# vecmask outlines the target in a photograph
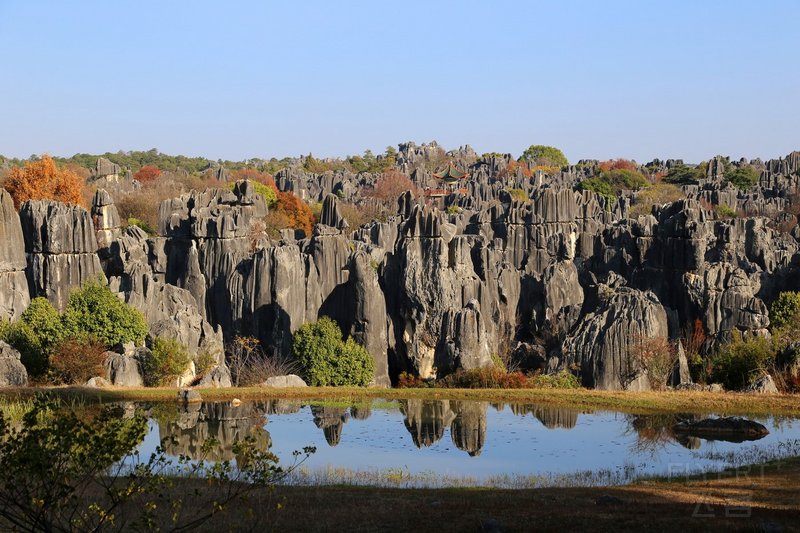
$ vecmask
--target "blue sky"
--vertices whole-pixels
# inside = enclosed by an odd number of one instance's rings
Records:
[[[479,152],[500,151],[518,154],[531,143],[562,147],[569,159],[626,157],[644,161],[657,157],[699,161],[719,153],[736,157],[778,157],[800,147],[800,1],[541,1],[425,2],[293,1],[289,2],[123,1],[54,1],[0,0],[0,154],[23,157],[44,151],[55,155],[156,148],[163,152],[231,159],[293,155],[312,152],[318,156],[347,155],[410,140],[421,142],[436,139],[448,149],[469,143]]]

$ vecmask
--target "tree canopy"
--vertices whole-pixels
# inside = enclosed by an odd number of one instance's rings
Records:
[[[552,166],[561,167],[569,165],[569,161],[560,149],[551,146],[539,145],[530,145],[523,153],[518,161],[532,163],[539,166]]]

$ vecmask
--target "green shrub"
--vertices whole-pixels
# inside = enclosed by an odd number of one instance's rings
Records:
[[[735,170],[725,172],[724,177],[725,181],[729,182],[739,189],[742,190],[746,190],[751,188],[758,183],[760,175],[755,169],[749,166],[744,166],[733,169]]]
[[[750,384],[752,380],[773,367],[776,357],[776,349],[771,341],[760,337],[744,340],[737,334],[732,342],[722,347],[719,352],[713,355],[710,360],[711,366],[711,382],[721,383],[729,390],[741,390]]]
[[[718,215],[722,218],[735,218],[738,216],[737,211],[733,208],[725,204],[719,204],[715,209]]]
[[[322,317],[318,322],[304,324],[295,332],[292,348],[292,355],[303,368],[306,381],[313,386],[343,386],[348,385],[365,386],[372,380],[374,372],[374,361],[368,351],[350,338],[345,342],[342,341],[342,334],[338,325],[328,317]]]
[[[569,165],[567,158],[560,149],[554,147],[541,145],[530,145],[518,160],[522,162],[531,162],[537,165],[546,166],[564,167]]]
[[[530,199],[526,191],[522,189],[513,188],[511,189],[507,189],[507,191],[513,200],[520,202],[526,202]]]
[[[669,169],[667,174],[664,179],[665,182],[677,185],[691,185],[696,184],[705,177],[705,176],[701,168],[687,165],[678,165]]]
[[[21,353],[21,361],[31,377],[42,377],[47,372],[49,364],[49,357],[53,349],[64,337],[64,330],[59,313],[46,298],[38,297],[32,300],[30,304],[17,323],[7,326],[6,341]]]
[[[581,181],[578,187],[582,190],[591,191],[596,193],[601,196],[605,197],[607,201],[606,206],[609,211],[616,202],[617,198],[612,185],[608,182],[598,177],[594,177]]]
[[[580,388],[581,384],[578,378],[573,374],[567,370],[563,370],[555,374],[539,374],[534,376],[529,379],[529,386],[535,388],[575,389]]]
[[[142,313],[126,304],[105,285],[99,282],[89,282],[80,290],[73,292],[70,296],[66,310],[63,317],[65,336],[79,338],[89,336],[93,337],[110,347],[131,341],[138,345],[143,343],[149,328]]]
[[[277,202],[277,194],[273,188],[261,182],[252,180],[247,180],[253,188],[257,194],[262,196],[269,207],[275,206]],[[227,187],[231,190],[235,189],[236,183],[233,182]]]
[[[137,226],[150,236],[153,236],[157,235],[157,230],[152,226],[146,222],[138,218],[132,217],[127,219],[128,226]]]
[[[28,325],[23,322],[19,321],[8,326],[4,334],[3,340],[20,352],[21,361],[30,377],[35,378],[39,378],[45,375],[48,367],[49,352],[44,350],[41,343],[42,341],[38,334]]]
[[[785,292],[781,292],[778,297],[771,305],[769,314],[771,323],[773,330],[782,329],[794,321],[800,311],[800,292],[794,292],[789,291]]]
[[[176,340],[157,336],[153,341],[149,354],[141,361],[144,381],[147,386],[161,386],[168,385],[185,371],[191,360],[186,347]]]

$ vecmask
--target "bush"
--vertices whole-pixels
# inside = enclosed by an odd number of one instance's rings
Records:
[[[306,380],[311,386],[341,386],[346,385],[365,386],[372,380],[374,371],[374,361],[365,348],[359,345],[351,338],[343,342],[340,327],[328,317],[322,317],[318,322],[304,324],[295,332],[292,348],[292,355],[303,369]]]
[[[19,322],[9,325],[6,334],[6,341],[21,353],[21,361],[31,377],[43,377],[47,371],[49,363],[49,357],[53,349],[61,340],[64,336],[64,330],[59,313],[46,298],[38,297],[33,299],[27,309],[21,316]]]
[[[70,338],[62,341],[55,347],[50,357],[50,375],[52,380],[59,383],[72,384],[83,384],[91,378],[97,376],[105,375],[105,356],[106,348],[103,343],[91,338],[76,339]]]
[[[526,388],[528,385],[528,381],[525,375],[521,372],[507,372],[502,369],[493,366],[468,370],[459,370],[438,381],[435,385],[447,388],[496,388],[500,389],[521,388]]]
[[[520,202],[526,202],[529,200],[529,196],[525,190],[521,189],[512,188],[507,190],[510,197],[514,200]]]
[[[131,341],[138,345],[143,343],[149,328],[142,313],[126,304],[103,284],[98,281],[85,284],[83,288],[71,294],[63,318],[65,336],[79,338],[88,336],[93,337],[102,342],[110,348]]]
[[[724,177],[726,181],[732,184],[737,188],[741,190],[746,190],[751,188],[757,184],[760,176],[758,172],[753,168],[749,166],[744,166],[725,173]]]
[[[606,198],[606,207],[609,211],[616,202],[617,198],[612,185],[608,182],[598,177],[595,177],[584,180],[579,183],[579,187],[581,190],[592,191],[605,198]]]
[[[667,183],[657,183],[638,193],[635,197],[635,202],[630,211],[631,216],[636,216],[647,215],[651,213],[654,206],[659,206],[677,201],[684,197],[683,193],[677,186]]]
[[[529,386],[533,388],[575,389],[580,388],[581,384],[578,378],[573,374],[567,370],[563,370],[555,374],[537,374],[529,379]]]
[[[127,219],[128,226],[135,226],[141,229],[151,237],[157,235],[157,230],[152,226],[148,223],[135,217],[131,217]]]
[[[141,361],[144,381],[147,386],[163,386],[168,385],[185,371],[191,360],[186,347],[176,340],[157,336],[153,341],[149,354]]]
[[[722,218],[737,218],[737,211],[733,208],[725,204],[719,204],[715,209],[716,213]]]
[[[773,343],[766,339],[760,337],[744,340],[737,334],[732,342],[722,347],[718,353],[711,357],[711,381],[724,384],[726,389],[733,390],[741,390],[750,384],[752,380],[773,367],[776,359],[776,351]]]
[[[274,207],[277,202],[277,189],[273,182],[270,184],[254,180],[248,180],[251,186],[254,188],[255,192],[263,197],[268,207]],[[235,187],[237,182],[231,182],[228,187],[232,191]]]
[[[786,292],[781,292],[778,297],[771,305],[769,314],[771,325],[773,330],[781,329],[789,325],[794,322],[800,312],[800,292],[794,292],[788,291]]]

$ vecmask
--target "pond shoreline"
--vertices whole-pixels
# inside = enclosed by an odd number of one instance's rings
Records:
[[[241,387],[237,388],[196,388],[204,401],[257,400],[263,399],[320,400],[337,400],[358,403],[370,399],[476,400],[484,401],[550,404],[578,409],[603,409],[640,414],[713,412],[728,415],[781,415],[800,416],[800,395],[783,394],[763,395],[729,392],[662,391],[656,392],[605,391],[590,389],[478,389],[316,387],[290,388]],[[28,398],[38,393],[48,393],[63,399],[94,402],[129,401],[178,401],[177,388],[97,388],[63,387],[25,387],[0,389],[0,399]]]

